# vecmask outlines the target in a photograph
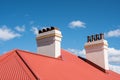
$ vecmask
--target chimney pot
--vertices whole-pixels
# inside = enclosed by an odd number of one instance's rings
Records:
[[[96,35],[94,35],[94,41],[98,40],[96,39]]]
[[[51,26],[51,30],[56,30],[54,29],[59,30],[58,28]]]
[[[47,30],[45,29],[41,30],[44,32],[47,32]]]
[[[51,29],[52,30],[54,30],[56,28],[52,26]]]
[[[96,34],[96,40],[99,40],[99,36],[100,35]]]
[[[102,33],[100,33],[100,40],[103,39],[104,39],[104,34]]]
[[[87,42],[91,42],[90,36],[87,36]]]
[[[47,27],[47,31],[50,31],[52,29],[48,28]]]
[[[94,35],[90,36],[92,37],[92,41],[94,41]]]
[[[39,34],[42,33],[42,30],[39,30]]]

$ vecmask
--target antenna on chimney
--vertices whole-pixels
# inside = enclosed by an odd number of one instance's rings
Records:
[[[87,36],[87,42],[91,42],[100,40],[104,39],[104,34],[102,33],[98,34],[92,35],[91,36]]]

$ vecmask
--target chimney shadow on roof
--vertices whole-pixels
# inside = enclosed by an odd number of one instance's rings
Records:
[[[80,56],[77,57],[84,61],[96,68],[105,73],[107,73],[107,70],[104,69],[92,62],[87,59]]]

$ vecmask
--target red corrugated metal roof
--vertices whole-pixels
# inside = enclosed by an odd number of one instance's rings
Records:
[[[114,72],[110,71],[109,71],[106,73],[103,72],[89,64],[84,61],[76,56],[64,50],[60,51],[62,52],[62,57],[57,59],[45,56],[38,54],[33,53],[20,50],[14,50],[5,54],[0,57],[0,79],[5,80],[39,80],[39,79],[42,80],[120,80],[120,75]]]
[[[11,51],[6,54],[2,55],[0,58],[0,80],[29,80],[34,79],[32,80],[36,79],[34,77],[29,70],[25,65],[24,63],[16,53],[15,50],[13,51]]]

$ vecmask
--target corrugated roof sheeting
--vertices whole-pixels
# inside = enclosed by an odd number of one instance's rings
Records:
[[[34,76],[35,75],[38,79],[43,80],[120,80],[120,75],[111,71],[107,71],[107,73],[103,72],[89,64],[84,61],[76,56],[64,50],[62,50],[62,56],[59,58],[54,58],[46,56],[41,55],[39,54],[28,52],[20,50],[17,50],[18,54],[19,53],[23,60],[17,55],[16,50],[13,51],[8,53],[0,57],[0,78],[4,80],[36,80]],[[31,73],[30,68],[34,74]],[[28,69],[27,65],[28,66],[30,67]],[[26,61],[27,66],[25,64]],[[25,62],[22,61],[24,60]]]

